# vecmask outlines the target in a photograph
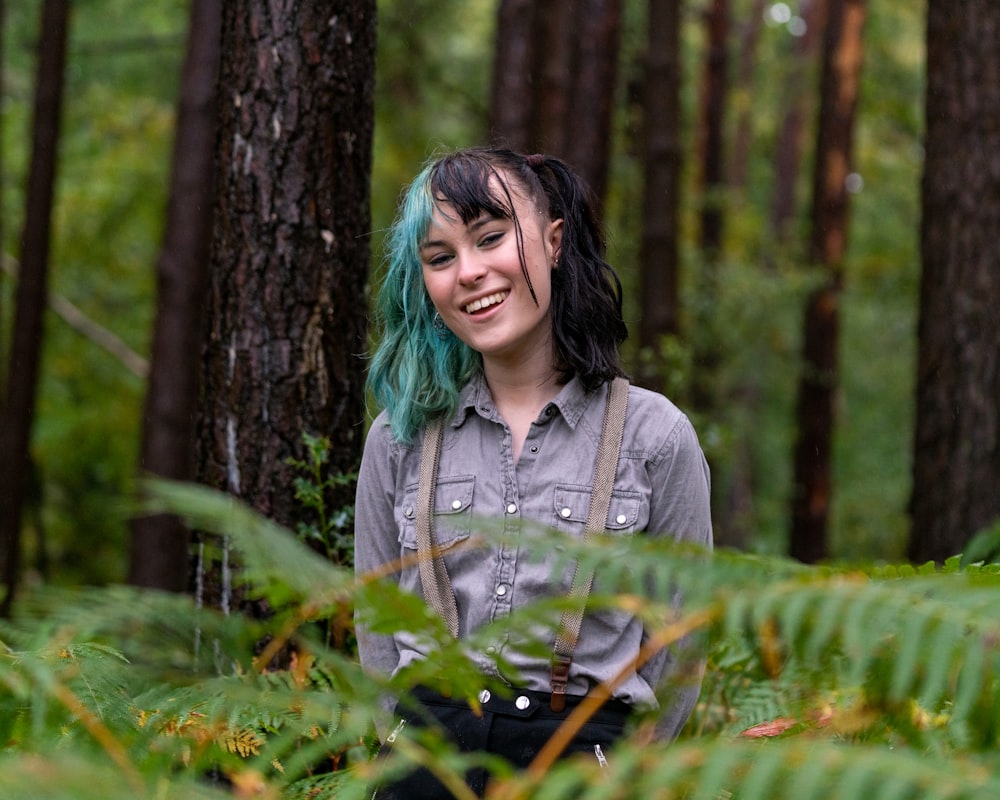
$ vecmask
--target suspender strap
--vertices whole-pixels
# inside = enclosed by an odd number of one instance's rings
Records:
[[[458,637],[458,613],[452,585],[443,560],[433,540],[434,502],[443,431],[442,420],[428,422],[424,437],[420,469],[416,516],[416,532],[420,578],[425,599],[444,619],[453,637]],[[605,531],[622,442],[629,384],[625,378],[616,378],[610,386],[593,481],[592,494],[584,538]],[[585,605],[593,582],[593,571],[581,572],[578,565],[568,596],[577,601],[577,608],[564,613],[554,647],[551,671],[551,707],[556,711],[563,711],[571,663],[581,628]]]
[[[433,540],[433,519],[437,477],[444,426],[439,418],[428,423],[424,437],[420,468],[416,516],[416,532],[420,578],[425,598],[446,623],[452,636],[458,638],[458,618],[457,607],[450,579],[445,565]]]
[[[584,538],[589,539],[593,534],[605,532],[623,436],[628,388],[628,380],[616,377],[610,387],[594,475],[591,500]],[[563,711],[570,667],[582,624],[585,604],[593,583],[593,570],[581,572],[578,564],[569,593],[569,598],[576,601],[576,606],[564,613],[554,647],[551,671],[551,706],[554,711]]]

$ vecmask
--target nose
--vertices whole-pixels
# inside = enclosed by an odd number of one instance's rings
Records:
[[[459,262],[458,281],[463,285],[473,285],[477,283],[486,275],[487,269],[486,261],[483,255],[474,250],[459,254],[458,258]]]

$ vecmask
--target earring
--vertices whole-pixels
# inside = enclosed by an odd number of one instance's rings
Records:
[[[436,311],[433,318],[433,326],[438,337],[442,339],[446,338],[451,332],[444,322],[440,312]]]

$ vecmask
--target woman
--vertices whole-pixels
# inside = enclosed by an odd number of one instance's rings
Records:
[[[710,547],[709,473],[695,434],[686,417],[663,396],[617,381],[623,374],[617,349],[626,336],[619,279],[604,258],[604,240],[588,189],[565,163],[550,156],[524,156],[502,149],[474,148],[449,154],[429,164],[406,191],[389,242],[388,264],[377,304],[383,334],[369,372],[369,388],[384,408],[370,430],[360,472],[356,508],[356,565],[360,574],[417,552],[421,526],[429,527],[444,557],[401,570],[401,588],[423,595],[444,613],[459,638],[541,598],[569,592],[573,575],[553,580],[552,563],[528,558],[506,536],[484,547],[453,547],[469,536],[471,517],[498,517],[512,533],[526,520],[582,535],[590,514],[612,533],[648,532]],[[606,747],[619,737],[630,708],[657,706],[657,688],[673,677],[671,696],[660,707],[658,736],[673,738],[693,708],[701,679],[678,680],[677,656],[665,649],[637,667],[634,663],[646,635],[638,619],[620,610],[599,609],[584,616],[567,656],[556,641],[554,658],[525,654],[500,623],[496,641],[474,657],[483,674],[513,684],[511,698],[481,693],[482,713],[474,713],[466,700],[419,691],[416,699],[465,750],[497,753],[525,767],[570,710],[593,686],[624,673],[612,696],[567,750],[603,759]],[[403,630],[392,636],[373,635],[358,625],[359,650],[363,666],[389,674],[429,654]],[[625,403],[620,446],[611,451],[613,489],[602,507],[596,501],[595,467],[605,428],[611,427],[622,397]],[[448,796],[427,772],[420,770],[378,797]],[[421,492],[421,458],[438,462]],[[477,772],[466,777],[481,795],[485,776]],[[441,426],[438,455],[427,432]],[[401,718],[415,721],[423,717],[400,706]],[[421,524],[421,502],[434,512]]]

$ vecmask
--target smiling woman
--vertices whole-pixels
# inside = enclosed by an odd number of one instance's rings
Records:
[[[409,187],[394,225],[378,308],[383,334],[369,373],[369,387],[385,408],[374,423],[364,450],[356,506],[356,566],[363,573],[397,562],[412,563],[395,574],[401,588],[427,598],[459,640],[489,625],[498,632],[491,645],[471,654],[487,687],[472,702],[424,688],[398,703],[399,726],[423,724],[431,717],[463,750],[496,753],[520,768],[528,765],[571,711],[597,685],[612,687],[611,698],[575,737],[566,752],[585,752],[602,764],[634,708],[659,708],[657,735],[674,737],[696,702],[702,663],[682,646],[639,660],[647,633],[639,619],[620,609],[594,609],[552,625],[550,658],[522,645],[506,619],[541,598],[566,595],[585,598],[589,590],[555,556],[530,560],[515,543],[522,522],[530,520],[580,538],[591,532],[662,536],[710,547],[709,474],[696,434],[685,416],[663,396],[627,385],[617,350],[625,336],[619,279],[604,257],[604,240],[587,188],[564,162],[548,156],[524,156],[502,149],[471,149],[447,155],[427,167]],[[357,632],[362,665],[388,675],[433,655],[431,646],[401,629],[390,635],[369,632],[360,607]],[[379,798],[450,797],[430,773],[421,769],[376,793]],[[474,548],[453,546],[469,539],[476,518],[500,517],[508,537]],[[481,795],[488,775],[477,769],[466,776],[472,789]]]

